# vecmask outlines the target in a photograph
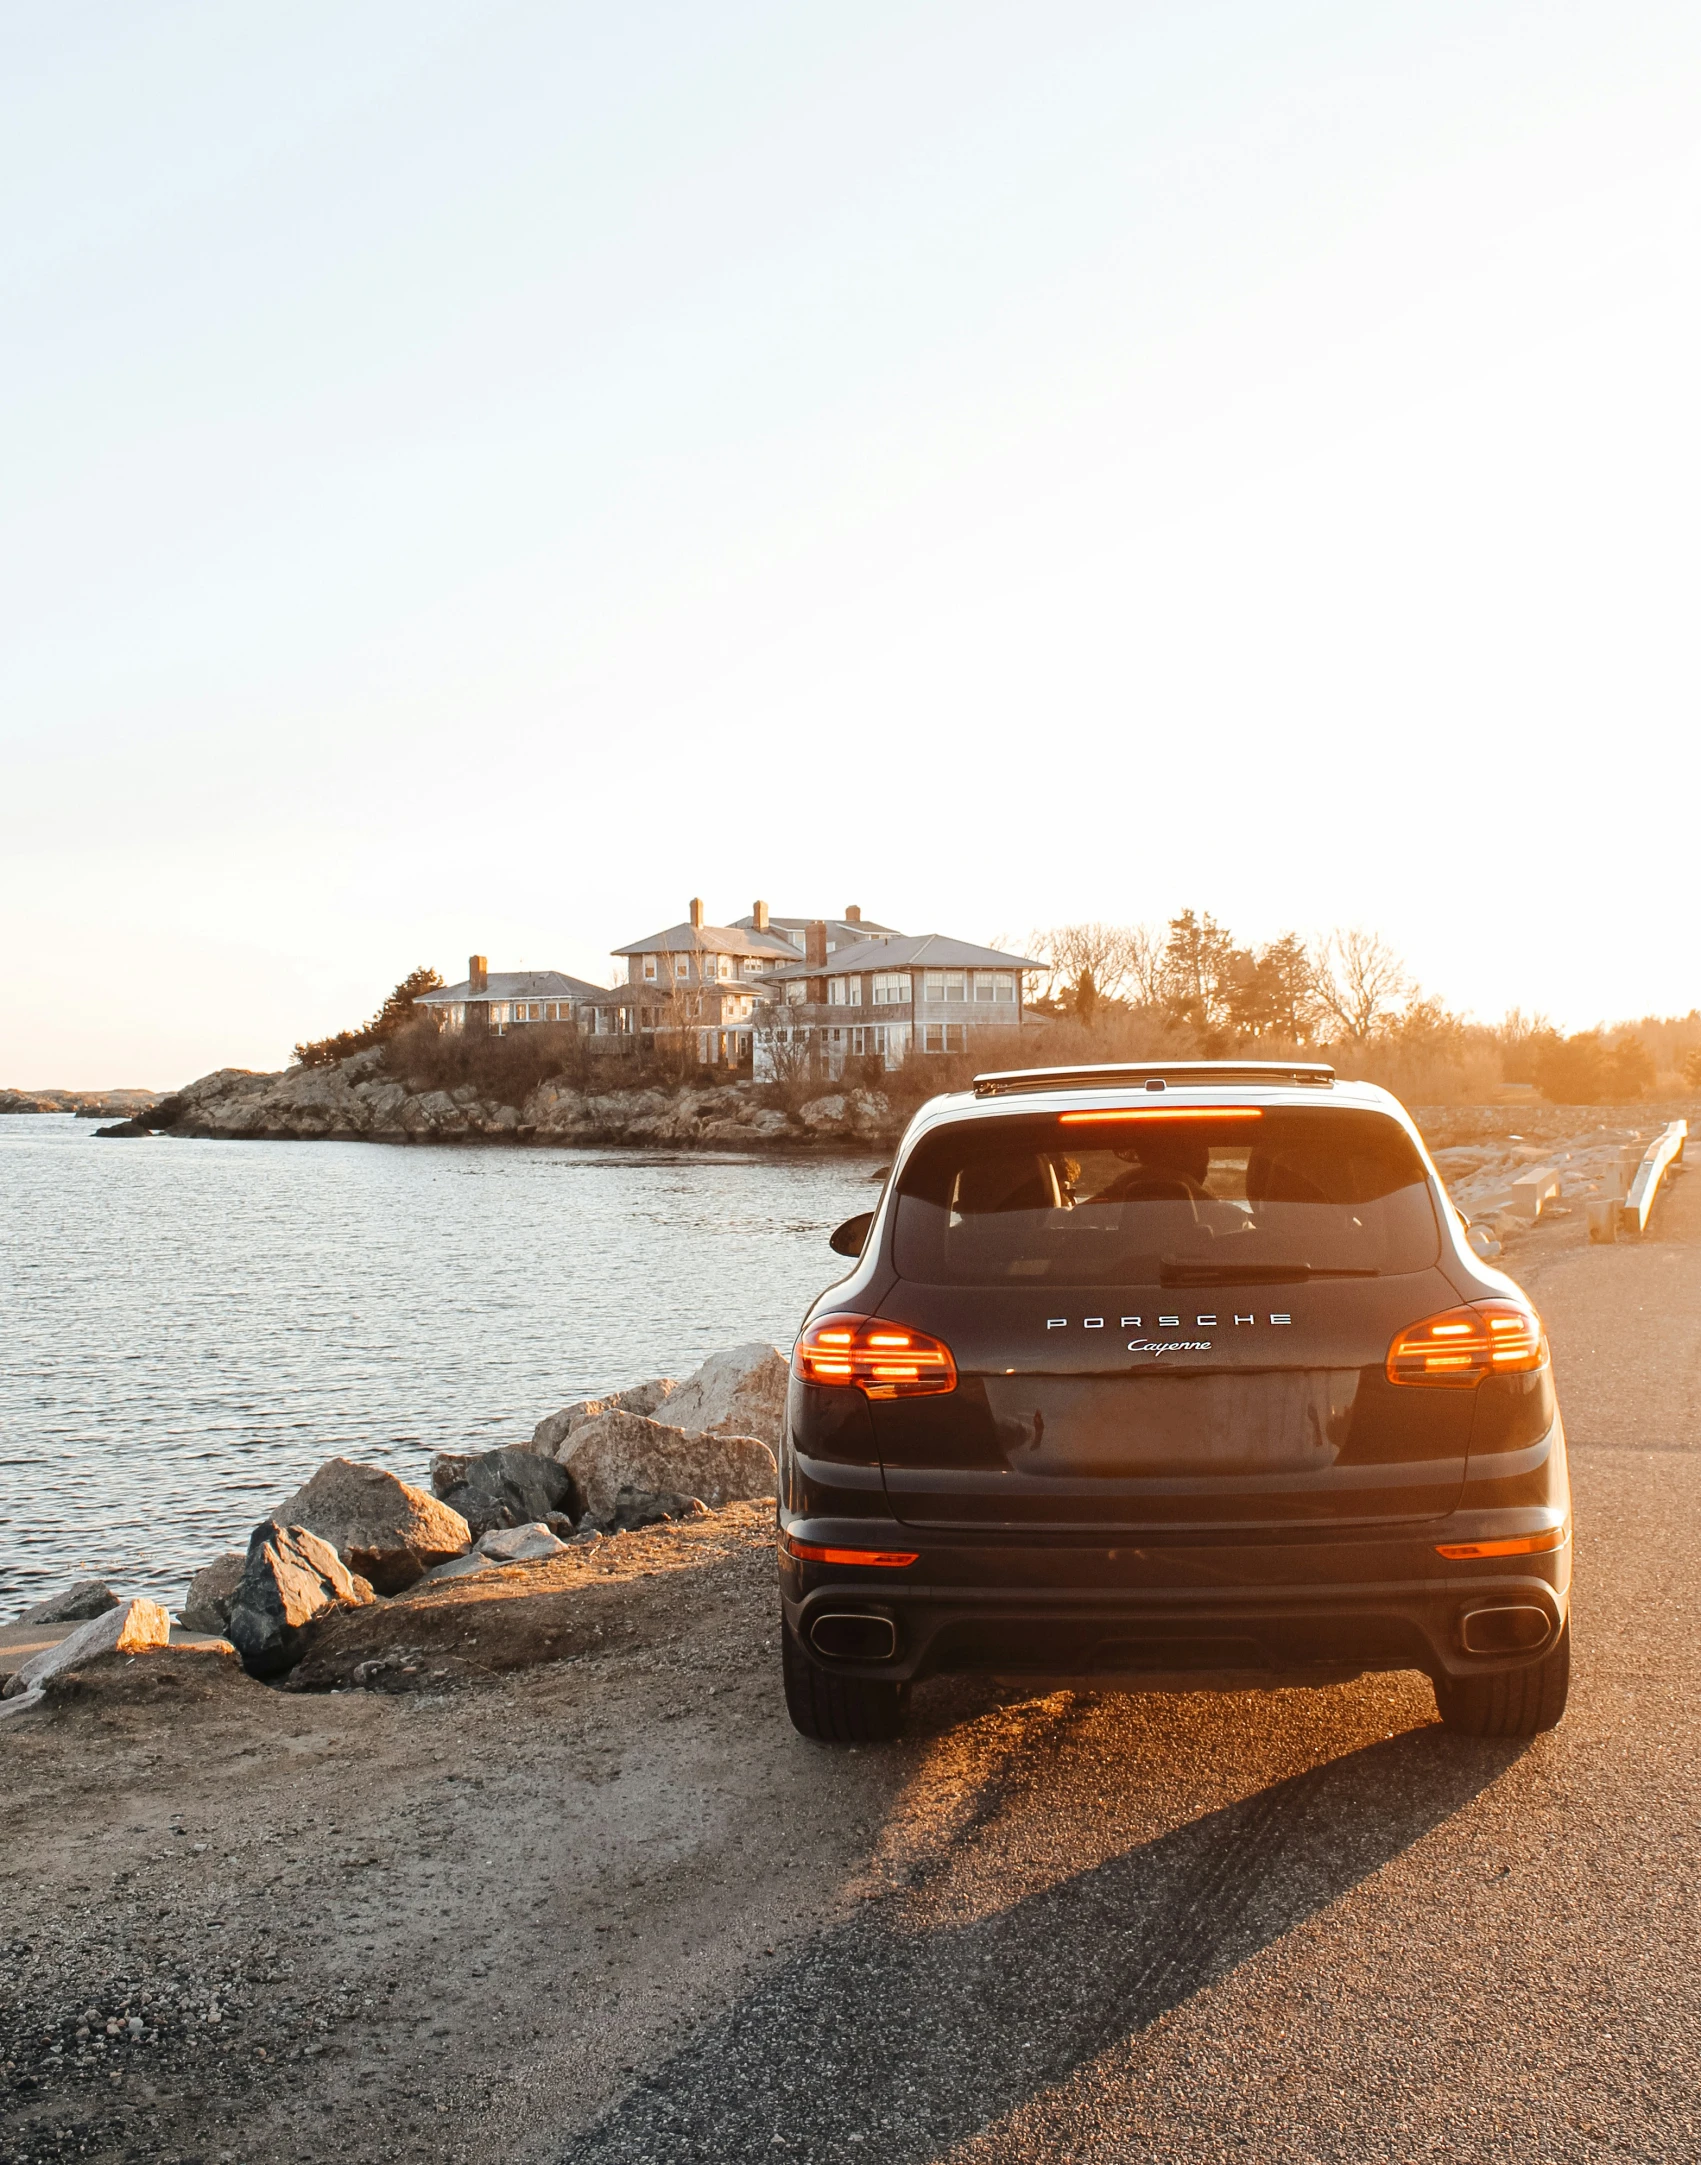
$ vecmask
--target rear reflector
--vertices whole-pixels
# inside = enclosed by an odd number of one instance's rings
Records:
[[[1491,1299],[1445,1311],[1406,1328],[1390,1346],[1385,1369],[1391,1383],[1406,1385],[1473,1387],[1486,1375],[1536,1370],[1544,1365],[1548,1356],[1540,1319],[1533,1311],[1514,1301]]]
[[[802,1381],[823,1387],[858,1387],[870,1398],[910,1397],[953,1392],[958,1378],[951,1352],[939,1339],[899,1323],[844,1314],[830,1314],[816,1320],[801,1334],[794,1351],[792,1373]]]
[[[1485,1542],[1437,1545],[1436,1553],[1451,1560],[1498,1557],[1547,1552],[1561,1548],[1570,1537],[1570,1527],[1561,1527],[1529,1535]]]
[[[788,1536],[782,1536],[782,1544],[787,1552],[801,1560],[840,1565],[861,1565],[885,1567],[905,1567],[917,1561],[919,1553],[816,1545],[798,1541]]]

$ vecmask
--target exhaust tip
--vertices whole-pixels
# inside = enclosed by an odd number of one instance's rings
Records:
[[[888,1617],[863,1613],[822,1613],[813,1618],[809,1628],[810,1641],[817,1651],[831,1658],[864,1661],[877,1661],[891,1659],[898,1649],[895,1623]]]
[[[1461,1621],[1461,1640],[1467,1652],[1483,1654],[1498,1654],[1535,1651],[1545,1644],[1554,1630],[1552,1620],[1545,1609],[1535,1606],[1503,1606],[1468,1612]]]

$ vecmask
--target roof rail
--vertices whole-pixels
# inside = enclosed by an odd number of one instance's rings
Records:
[[[976,1098],[1071,1089],[1125,1089],[1142,1086],[1153,1091],[1175,1087],[1229,1085],[1301,1085],[1328,1089],[1336,1081],[1333,1066],[1317,1063],[1288,1062],[1181,1061],[1144,1064],[1115,1064],[992,1072],[975,1077],[973,1087]]]

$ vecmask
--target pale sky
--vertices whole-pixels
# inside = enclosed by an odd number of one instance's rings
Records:
[[[1354,921],[1382,931],[1431,990],[1486,1019],[1517,1002],[1567,1024],[1701,1003],[1693,842],[1701,453],[1701,12],[1695,6],[1189,0],[835,5],[113,2],[0,10],[0,941],[0,1085],[172,1085],[218,1065],[279,1066],[293,1039],[358,1022],[415,963],[555,966],[604,982],[609,947],[680,919],[693,893],[724,923],[753,901],[983,939],[1071,919],[1157,920],[1191,904],[1251,940]]]

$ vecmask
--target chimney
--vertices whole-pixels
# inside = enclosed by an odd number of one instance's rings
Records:
[[[859,925],[861,921],[860,905],[848,905],[844,912],[844,921],[850,925]]]
[[[704,916],[704,905],[701,898],[692,898],[689,907],[689,917],[692,928],[699,931],[703,928]]]
[[[760,932],[767,932],[769,928],[769,907],[765,900],[757,900],[753,905],[753,913],[754,929]]]
[[[484,994],[488,988],[488,959],[482,955],[469,956],[468,969],[469,990],[476,994]]]
[[[822,967],[826,964],[827,949],[825,921],[818,920],[808,923],[805,938],[805,959],[808,964]]]

